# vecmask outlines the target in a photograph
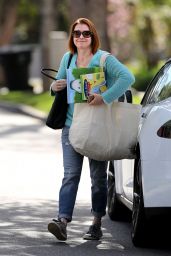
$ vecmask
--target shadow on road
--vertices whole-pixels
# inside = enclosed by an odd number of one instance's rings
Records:
[[[98,255],[105,255],[105,251],[109,255],[113,250],[121,252],[125,249],[123,245],[117,242],[117,233],[115,239],[109,231],[111,223],[107,217],[104,218],[103,227],[103,232],[104,236],[102,241],[86,241],[81,238],[87,231],[92,219],[90,211],[90,206],[88,203],[80,202],[76,206],[72,223],[68,225],[68,240],[65,242],[61,242],[55,239],[47,230],[47,223],[54,217],[56,209],[56,201],[38,200],[39,201],[33,200],[31,201],[27,200],[21,201],[5,202],[0,204],[0,255],[20,255],[24,256],[39,255],[91,255],[96,255],[98,250]]]
[[[110,221],[107,214],[103,221],[103,238],[99,241],[86,241],[82,239],[82,237],[91,223],[90,204],[83,201],[80,201],[76,204],[73,221],[68,226],[68,240],[65,242],[60,242],[47,231],[47,224],[55,216],[56,208],[56,201],[52,200],[31,200],[11,201],[2,198],[0,206],[0,255],[7,256],[34,256],[55,255],[59,256],[82,255],[80,256],[89,255],[119,255],[126,256],[134,254],[135,255],[142,255],[142,248],[137,248],[132,245],[130,234],[130,223],[114,222]],[[157,240],[152,237],[150,238],[151,242],[149,247],[143,250],[145,252],[152,252],[147,255],[154,255],[153,253],[159,252],[155,250],[161,250],[161,256],[165,249],[171,248],[170,243],[163,243],[164,239],[161,242],[161,237],[167,234],[165,232],[157,236]]]

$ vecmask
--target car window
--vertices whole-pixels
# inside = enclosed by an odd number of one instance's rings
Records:
[[[162,68],[153,80],[150,85],[144,97],[142,104],[151,104],[156,103],[168,98],[169,97],[171,97],[171,64],[169,63]]]

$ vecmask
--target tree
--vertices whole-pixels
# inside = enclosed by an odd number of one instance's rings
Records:
[[[6,45],[11,43],[14,34],[17,18],[17,9],[19,2],[19,0],[11,0],[5,1],[7,0],[2,0],[0,4],[0,46]]]
[[[170,50],[170,30],[171,32],[170,26],[171,0],[161,0],[157,1],[151,0],[147,1],[143,0],[138,6],[139,8],[138,12],[137,27],[137,31],[139,35],[138,39],[140,40],[138,42],[141,47],[142,53],[142,60],[145,56],[146,65],[149,70],[158,64],[159,60],[168,58],[168,54]]]
[[[56,16],[55,12],[56,8],[55,9],[57,0],[42,0],[42,8],[41,12],[42,16],[41,23],[41,35],[42,53],[42,66],[45,67],[49,67],[49,32],[55,30],[56,30]],[[43,90],[45,91],[49,90],[49,79],[44,76],[43,79]]]
[[[98,33],[100,37],[101,45],[104,50],[109,50],[110,52],[110,45],[108,36],[107,31],[107,0],[100,0],[96,1],[90,0],[69,0],[70,20],[71,23],[77,19],[77,18],[82,17],[88,18],[92,20],[92,21],[95,25],[97,29]],[[81,9],[80,7],[81,5]]]
[[[121,0],[108,0],[108,14],[107,18],[108,26],[108,32],[111,44],[111,49],[112,53],[116,56],[122,61],[126,61],[129,59],[134,57],[134,51],[136,44],[135,32],[134,29],[136,22],[135,23],[136,17],[136,6],[134,2],[130,0],[129,1]]]

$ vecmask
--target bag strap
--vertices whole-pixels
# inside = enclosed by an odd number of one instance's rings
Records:
[[[54,79],[52,80],[56,80],[57,79],[53,76],[52,76],[46,72],[53,72],[57,73],[58,71],[54,69],[48,68],[42,68],[41,71],[41,73],[49,78]]]
[[[100,58],[100,67],[103,67],[103,69],[105,64],[106,58],[111,54],[107,52],[106,52],[102,54]]]
[[[70,53],[70,55],[68,61],[67,70],[69,68],[73,55],[73,54]]]
[[[41,71],[41,73],[49,78],[54,79],[52,80],[56,80],[56,77],[52,76],[46,72],[53,72],[57,73],[59,71],[54,69],[48,68],[42,68]],[[67,70],[69,67],[73,56],[74,55],[70,53],[67,66]]]

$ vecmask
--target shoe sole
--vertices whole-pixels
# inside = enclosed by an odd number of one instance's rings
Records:
[[[84,235],[83,238],[85,240],[100,240],[101,239],[103,235],[102,235],[99,237],[95,237]]]
[[[83,237],[84,240],[96,240],[96,241],[101,239],[103,237],[98,238],[88,237]]]
[[[60,228],[54,223],[49,223],[48,226],[48,231],[54,235],[57,239],[63,241],[67,240],[66,236],[64,236],[61,232]]]

